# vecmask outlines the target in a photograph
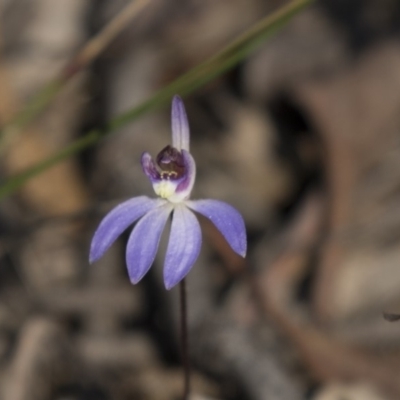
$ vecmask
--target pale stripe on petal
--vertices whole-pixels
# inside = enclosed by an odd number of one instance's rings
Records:
[[[128,272],[131,282],[135,283],[139,282],[148,271],[154,261],[164,227],[173,208],[171,204],[166,202],[166,204],[150,211],[138,222],[129,238],[126,251],[126,260],[128,268]]]
[[[200,225],[196,217],[184,204],[175,206],[173,217],[170,236],[166,256],[164,267],[164,281],[166,289],[170,289],[182,280],[188,273],[197,259],[199,255],[202,241]]]

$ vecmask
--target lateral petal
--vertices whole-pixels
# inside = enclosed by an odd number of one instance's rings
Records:
[[[148,152],[144,152],[141,157],[141,164],[143,171],[152,183],[161,180],[160,175],[153,160],[151,156]]]
[[[89,262],[92,263],[102,257],[103,255],[128,226],[132,224],[150,210],[160,204],[160,201],[156,199],[152,199],[146,196],[138,196],[130,199],[120,204],[113,209],[103,218],[92,239],[89,258]]]
[[[188,273],[197,259],[199,255],[202,241],[200,225],[196,217],[184,204],[175,206],[173,217],[170,236],[166,256],[164,267],[164,281],[166,289],[170,289],[182,280]]]
[[[126,251],[126,263],[127,261],[128,272],[131,282],[135,284],[138,283],[149,270],[155,258],[161,235],[163,231],[168,218],[173,208],[173,206],[169,203],[165,202],[165,204],[150,211],[137,223],[129,238]]]
[[[243,218],[235,208],[224,202],[216,200],[205,199],[207,200],[187,201],[186,203],[188,207],[204,216],[213,222],[214,224],[224,237],[232,249],[238,254],[243,257],[245,257],[247,249],[247,241],[245,225]]]
[[[174,193],[168,197],[168,200],[174,203],[178,203],[184,200],[189,198],[194,185],[195,180],[196,176],[196,165],[194,160],[190,153],[186,150],[182,150],[182,154],[185,167],[185,174],[183,178],[179,182],[177,185]]]

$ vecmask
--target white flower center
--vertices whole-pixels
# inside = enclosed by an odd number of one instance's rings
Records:
[[[176,187],[177,186],[175,182],[168,180],[161,180],[160,182],[154,183],[153,182],[153,187],[156,194],[162,198],[168,199],[170,197],[175,193]]]

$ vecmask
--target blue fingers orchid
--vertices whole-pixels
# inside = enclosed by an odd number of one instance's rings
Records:
[[[168,290],[180,282],[188,273],[197,259],[200,251],[202,239],[200,225],[193,211],[201,214],[212,221],[234,251],[242,257],[246,255],[247,241],[244,221],[238,211],[226,203],[215,200],[189,200],[196,176],[196,164],[189,150],[189,127],[183,102],[179,96],[174,96],[172,104],[172,146],[164,147],[154,161],[147,151],[142,155],[141,162],[143,170],[149,179],[158,198],[154,199],[144,196],[135,197],[124,202],[109,212],[101,222],[93,237],[90,252],[90,263],[97,261],[128,226],[138,221],[129,238],[126,251],[126,260],[130,279],[133,284],[139,282],[150,268],[154,260],[163,230],[170,215],[173,214],[171,229],[164,267],[164,283]]]

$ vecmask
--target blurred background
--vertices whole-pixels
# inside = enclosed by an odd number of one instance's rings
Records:
[[[188,277],[190,340],[194,400],[400,400],[400,322],[393,321],[400,310],[400,3],[395,0],[322,0],[300,13],[241,64],[184,99],[192,131],[191,148],[199,171],[192,198],[214,198],[231,203],[245,216],[250,247],[246,261],[235,256],[212,225],[201,219],[204,237],[201,255]],[[86,150],[35,178],[0,203],[0,394],[1,400],[173,400],[181,397],[182,377],[179,349],[177,288],[167,292],[162,283],[163,250],[159,251],[155,266],[139,285],[130,285],[123,256],[128,231],[96,265],[88,265],[88,249],[93,232],[106,212],[123,199],[143,194],[154,196],[138,160],[144,150],[155,156],[170,140],[169,106],[145,116]],[[71,73],[59,94],[25,130],[0,138],[0,175],[2,181],[60,149],[92,129],[104,128],[109,120],[132,107],[213,54],[266,15],[287,3],[282,0],[150,0],[131,18],[124,22],[119,34],[78,73]],[[0,5],[0,123],[6,125],[43,86],[55,79],[81,48],[129,6],[129,0],[1,0]]]

